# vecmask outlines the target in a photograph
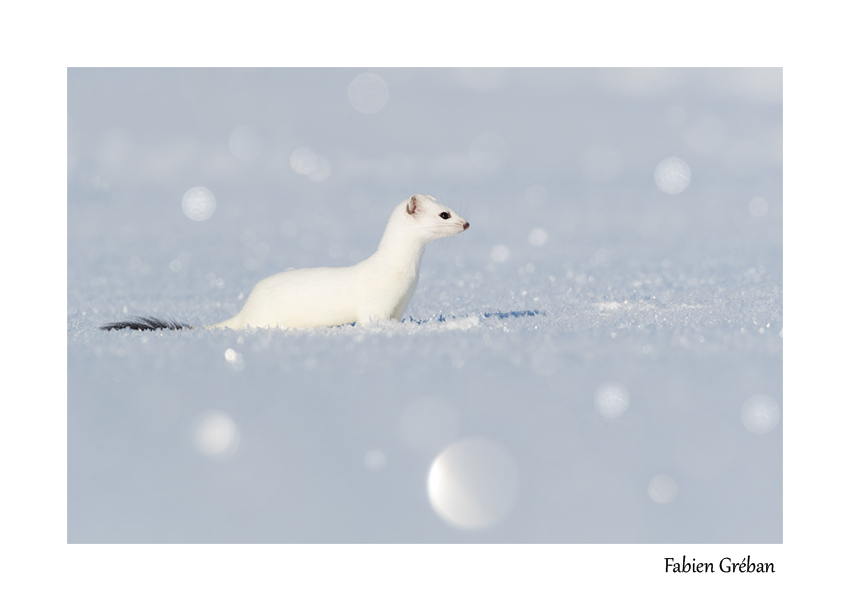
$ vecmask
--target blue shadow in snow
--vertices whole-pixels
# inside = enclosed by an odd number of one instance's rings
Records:
[[[485,312],[478,315],[484,318],[496,317],[500,319],[511,318],[516,318],[545,315],[544,312],[537,310],[525,310],[521,311],[499,312]],[[412,322],[418,324],[422,324],[426,320],[419,320],[409,317],[404,319],[400,322]],[[441,313],[436,320],[438,322],[446,322],[447,320]]]

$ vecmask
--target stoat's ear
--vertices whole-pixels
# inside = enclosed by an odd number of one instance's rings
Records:
[[[419,203],[416,198],[416,195],[412,195],[409,199],[407,203],[407,207],[406,209],[408,214],[413,215],[418,211]]]

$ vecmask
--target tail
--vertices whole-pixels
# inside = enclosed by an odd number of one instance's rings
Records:
[[[188,329],[194,329],[194,327],[173,321],[168,321],[152,317],[136,317],[136,320],[110,323],[100,327],[101,330],[118,330],[126,328],[135,330],[150,331],[161,329],[176,330],[185,328]]]

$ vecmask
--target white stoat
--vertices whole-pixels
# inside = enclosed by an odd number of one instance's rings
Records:
[[[261,280],[253,289],[242,309],[236,316],[208,327],[240,329],[248,327],[309,328],[401,318],[416,288],[421,260],[426,244],[439,238],[458,234],[468,229],[469,223],[449,208],[439,203],[431,196],[417,194],[402,202],[393,210],[377,250],[371,257],[353,266],[337,268],[309,268],[282,272]],[[112,323],[101,328],[107,329],[134,328],[138,329],[179,328],[186,326],[153,318],[142,318],[134,322]]]

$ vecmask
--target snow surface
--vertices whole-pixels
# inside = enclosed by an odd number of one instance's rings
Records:
[[[71,69],[68,76],[68,539],[73,542],[782,542],[782,421],[773,427],[782,404],[782,86],[780,70],[143,70]],[[99,325],[140,315],[164,317],[199,326],[233,316],[256,281],[289,267],[348,265],[373,253],[393,206],[415,192],[433,195],[469,220],[471,230],[427,247],[418,288],[402,322],[300,331],[258,330],[100,331]],[[508,452],[518,470],[518,494],[507,516],[484,528],[461,529],[439,515],[428,498],[428,469],[445,446],[467,438],[485,438]],[[656,182],[656,167],[671,156],[686,162],[691,180],[680,193],[665,193]],[[182,207],[183,195],[197,186],[214,193],[216,208],[207,220],[191,220]],[[365,102],[351,82],[365,72],[379,75],[389,94],[379,110],[381,90]],[[744,404],[768,407],[743,417]]]

